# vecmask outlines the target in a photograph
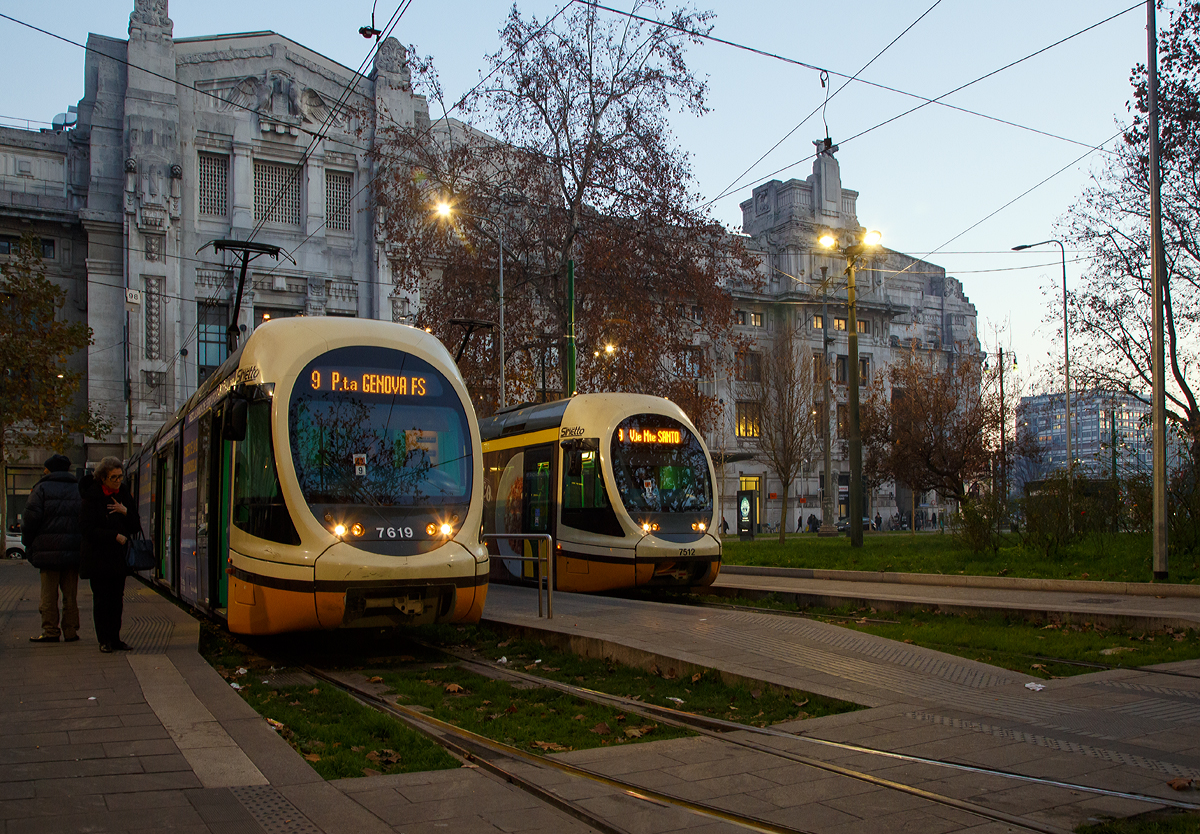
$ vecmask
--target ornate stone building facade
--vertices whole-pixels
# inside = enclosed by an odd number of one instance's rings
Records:
[[[70,286],[69,314],[86,317],[96,336],[86,358],[86,398],[102,405],[118,425],[110,436],[84,439],[82,456],[92,462],[109,453],[124,457],[176,410],[227,354],[225,339],[237,277],[233,256],[216,254],[205,244],[225,237],[280,245],[296,262],[258,259],[251,266],[237,324],[245,334],[267,318],[295,315],[340,315],[403,320],[415,300],[395,294],[368,190],[374,168],[369,155],[379,126],[429,124],[426,100],[412,92],[404,48],[392,37],[383,42],[366,77],[274,32],[260,32],[175,39],[165,0],[135,0],[126,40],[90,34],[77,124],[58,134],[0,129],[0,160],[14,172],[0,181],[0,189],[21,195],[0,200],[0,238],[29,228],[57,243],[50,273]],[[22,492],[14,480],[5,493]]]
[[[821,248],[817,242],[821,234],[865,231],[857,216],[858,192],[843,188],[836,150],[819,141],[811,175],[805,180],[771,181],[754,188],[751,198],[741,204],[748,246],[761,257],[759,289],[750,282],[732,288],[737,308],[735,327],[765,351],[786,321],[798,330],[802,344],[797,348],[827,355],[833,390],[827,409],[831,427],[833,466],[838,492],[834,509],[839,518],[848,514],[849,463],[845,440],[848,337],[845,259]],[[978,352],[977,313],[958,280],[947,276],[943,267],[884,248],[856,273],[861,386],[865,387],[891,364],[897,353],[916,346],[950,363],[957,354]],[[731,375],[707,383],[724,404],[722,417],[708,438],[715,460],[723,461],[720,490],[723,516],[734,529],[734,498],[738,489],[758,489],[760,494],[759,518],[767,525],[783,523],[787,531],[796,531],[798,518],[821,517],[820,493],[823,487],[823,455],[818,454],[792,484],[781,484],[762,462],[751,459],[756,444],[744,414],[741,418],[736,363]],[[902,486],[888,485],[865,496],[864,509],[873,518],[877,511],[886,519],[908,512],[913,497]],[[784,492],[790,496],[788,519],[781,519]],[[935,496],[918,496],[918,516],[921,503],[936,503]]]

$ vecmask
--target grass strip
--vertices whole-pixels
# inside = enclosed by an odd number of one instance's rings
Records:
[[[327,780],[378,774],[402,773],[457,768],[461,763],[429,739],[392,718],[365,706],[329,684],[274,688],[261,682],[275,672],[270,663],[229,634],[206,622],[201,622],[200,652],[217,671],[238,688],[239,694],[261,715]]]
[[[1078,834],[1195,834],[1200,831],[1200,812],[1171,810],[1159,810],[1128,818],[1078,826],[1075,830]]]
[[[654,669],[642,670],[609,660],[590,659],[551,648],[534,639],[503,636],[485,627],[450,628],[431,626],[422,630],[427,639],[442,645],[467,648],[484,658],[494,661],[503,660],[514,669],[612,695],[618,695],[657,705],[757,726],[831,715],[862,709],[859,705],[810,693],[759,684],[728,684],[722,680],[719,672],[708,671],[681,678]]]
[[[790,535],[781,546],[775,537],[762,537],[748,543],[727,537],[723,543],[723,562],[733,565],[934,574],[1089,580],[1120,582],[1150,582],[1153,574],[1150,533],[1093,534],[1077,543],[1064,547],[1058,556],[1051,559],[1022,545],[1018,536],[1006,533],[997,553],[972,553],[950,534],[890,532],[865,534],[862,548],[851,548],[847,536],[821,538],[811,534]],[[1200,553],[1171,553],[1170,583],[1200,584]]]
[[[1043,679],[1091,673],[1100,669],[1057,662],[1049,658],[1116,667],[1137,667],[1200,658],[1200,629],[1133,630],[1124,628],[1109,628],[1090,622],[1031,621],[1014,615],[986,614],[949,614],[929,610],[879,613],[874,608],[847,606],[834,609],[812,607],[804,608],[777,598],[754,600],[744,598],[702,597],[706,601],[737,604],[774,610],[801,612],[814,618],[835,621],[836,625],[986,663]],[[880,616],[891,622],[871,621]]]

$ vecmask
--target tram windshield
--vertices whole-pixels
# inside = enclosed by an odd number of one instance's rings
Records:
[[[712,488],[707,455],[699,439],[681,423],[665,415],[642,414],[629,417],[620,423],[612,435],[611,454],[614,481],[626,510],[657,512],[703,512],[712,510]]]
[[[443,509],[469,502],[472,485],[471,437],[464,407],[450,382],[428,362],[398,350],[371,346],[353,346],[327,352],[308,365],[295,382],[289,406],[289,432],[292,455],[300,487],[309,505],[358,505],[395,510]]]

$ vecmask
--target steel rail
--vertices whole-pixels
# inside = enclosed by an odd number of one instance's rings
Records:
[[[1143,794],[1101,788],[1022,774],[1014,772],[889,751],[846,742],[837,742],[806,735],[703,716],[626,697],[575,686],[470,658],[452,649],[439,649],[469,664],[500,672],[523,682],[536,683],[574,696],[681,727],[743,747],[856,778],[860,772],[853,771],[796,754],[730,737],[727,733],[740,732],[790,740],[907,762],[1091,793],[1103,796],[1168,806],[1185,810],[1200,810],[1200,804]],[[959,808],[975,814],[980,808],[989,814],[1000,814],[973,803],[971,808]],[[1001,820],[1026,826],[1023,818],[1013,817]]]
[[[398,718],[424,733],[439,744],[444,743],[441,734],[451,734],[474,746],[480,746],[534,765],[550,766],[568,774],[598,782],[636,796],[653,800],[769,834],[812,834],[804,830],[780,825],[748,815],[735,814],[715,807],[618,779],[555,759],[535,755],[477,734],[403,706],[391,703],[336,676],[314,667],[305,667],[309,673]],[[990,820],[1045,834],[1070,834],[1066,829],[1021,817],[835,764],[742,740],[732,739],[712,730],[690,726],[701,734],[776,757],[906,794]],[[686,727],[689,714],[586,689],[590,700],[613,699],[610,703],[640,713],[639,708],[653,707],[656,719]],[[500,671],[541,684],[551,683],[556,688],[582,698],[580,688],[497,667]],[[524,790],[529,780],[507,773],[505,777]],[[763,729],[724,721],[731,729],[761,731]],[[776,731],[779,737],[794,739],[802,737]],[[432,726],[439,734],[417,726],[422,723]]]
[[[539,756],[472,732],[413,709],[386,700],[326,671],[310,666],[304,666],[307,673],[340,689],[370,707],[393,716],[470,763],[475,764],[603,832],[626,833],[589,811],[537,785],[529,779],[503,768],[481,755],[477,750],[487,750],[538,767],[550,767],[564,773],[612,787],[634,797],[684,809],[701,816],[726,822],[766,834],[816,834],[807,830],[781,825],[747,815],[742,815],[621,780],[546,756]],[[1052,834],[1070,834],[1060,829],[1043,829]],[[457,738],[460,743],[449,740],[446,736]]]

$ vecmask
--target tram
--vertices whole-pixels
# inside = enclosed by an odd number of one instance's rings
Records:
[[[271,321],[259,326],[143,448],[127,466],[147,537],[154,542],[159,565],[142,574],[181,600],[226,622],[231,632],[249,634],[480,620],[486,596],[490,557],[480,538],[483,482],[478,428],[467,390],[451,356],[435,337],[413,327],[371,320],[305,317]]]
[[[711,457],[696,428],[680,408],[664,398],[636,394],[602,393],[578,395],[552,403],[514,406],[480,422],[485,471],[484,524],[485,533],[551,533],[554,543],[556,590],[594,592],[643,586],[691,587],[712,584],[720,569],[721,543],[713,528],[716,480]],[[535,540],[490,540],[493,580],[533,580],[537,563],[512,557],[533,555],[542,544]]]

